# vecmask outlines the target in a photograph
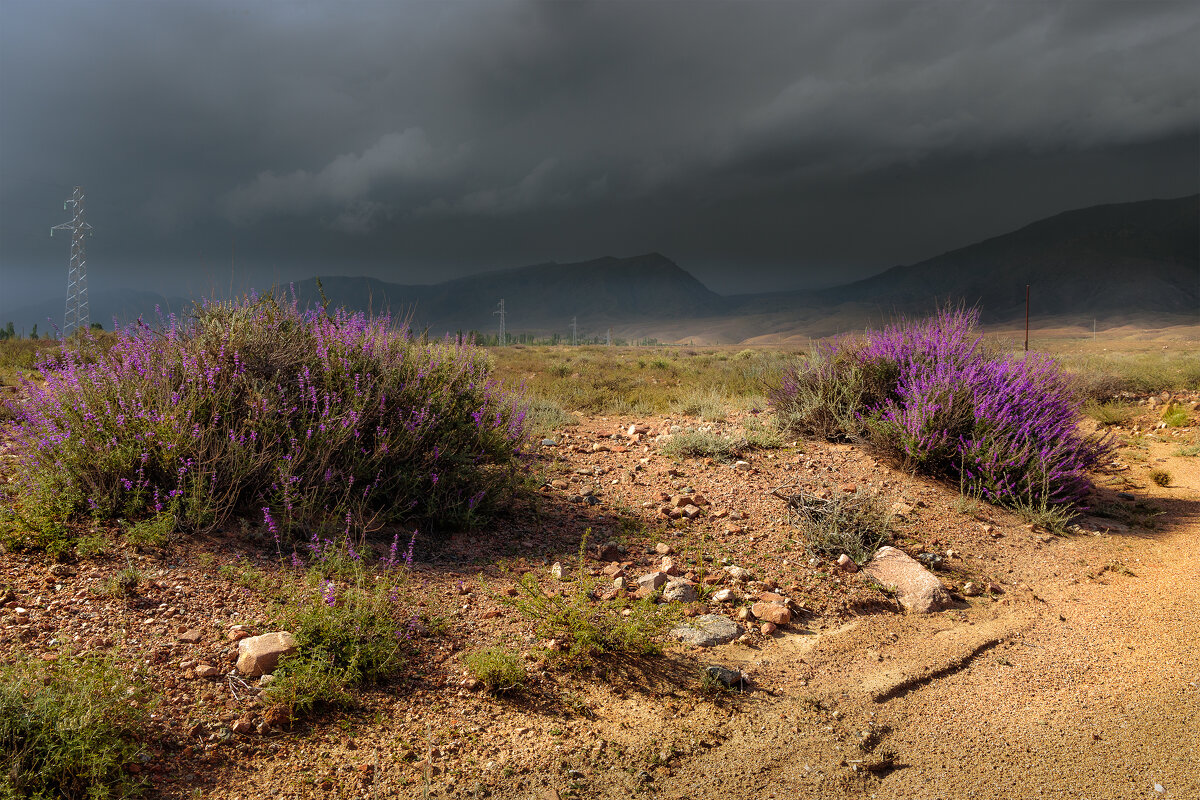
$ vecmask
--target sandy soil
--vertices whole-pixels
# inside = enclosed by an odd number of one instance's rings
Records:
[[[0,569],[12,595],[0,617],[0,650],[7,659],[100,649],[122,660],[161,695],[142,767],[157,797],[285,798],[486,797],[523,799],[649,797],[736,800],[805,797],[950,798],[1200,798],[1200,626],[1193,611],[1200,584],[1200,458],[1169,455],[1194,431],[1171,430],[1099,477],[1096,506],[1137,509],[1119,522],[1110,516],[1085,518],[1078,533],[1054,537],[997,508],[966,508],[954,489],[899,472],[852,447],[815,444],[751,454],[749,471],[703,460],[672,461],[659,452],[655,434],[687,419],[589,418],[564,431],[538,464],[545,481],[539,493],[485,530],[419,543],[413,602],[447,620],[447,632],[416,643],[409,671],[393,684],[366,692],[360,708],[243,736],[229,732],[234,720],[263,721],[255,696],[229,676],[233,646],[226,633],[236,623],[257,634],[268,627],[269,595],[238,580],[245,567],[288,577],[271,552],[232,532],[157,551],[126,550],[62,567],[34,554],[0,553]],[[756,581],[732,585],[751,599],[768,590],[787,596],[802,613],[781,631],[766,636],[751,622],[744,640],[706,650],[674,646],[665,659],[647,664],[602,663],[593,674],[560,670],[543,656],[532,623],[495,599],[522,569],[546,575],[555,560],[572,566],[586,528],[595,542],[620,539],[632,578],[658,565],[660,541],[692,576],[719,574],[725,560],[753,571]],[[927,616],[903,615],[894,601],[861,576],[840,574],[827,560],[812,565],[772,488],[792,484],[841,492],[863,484],[913,508],[896,526],[896,544],[911,554],[953,552],[937,575],[955,593],[968,581],[997,583],[1000,593],[956,599],[951,609]],[[526,653],[531,687],[523,694],[499,700],[463,687],[462,651],[495,641]],[[744,693],[706,692],[697,675],[706,663],[742,668],[752,680]],[[106,576],[133,561],[148,578],[135,598],[110,599],[97,590]],[[666,519],[666,497],[686,491],[710,501],[694,521]],[[702,602],[680,611],[734,615],[734,607]],[[1146,479],[1151,467],[1168,469],[1174,479],[1165,489]],[[216,678],[195,678],[190,666],[202,661],[221,668]],[[614,435],[636,422],[652,432],[639,440]],[[181,631],[203,629],[200,642],[182,642]],[[598,577],[603,563],[589,557],[584,568]]]

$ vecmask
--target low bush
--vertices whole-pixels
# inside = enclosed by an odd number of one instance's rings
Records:
[[[812,555],[835,558],[844,553],[860,565],[870,560],[878,548],[889,541],[892,515],[889,505],[877,492],[859,486],[854,493],[836,493],[830,498],[824,499],[802,494],[795,497],[789,505],[806,539],[808,552]]]
[[[0,669],[0,798],[58,798],[96,800],[139,796],[147,789],[145,782],[129,772],[146,740],[149,698],[143,686],[129,680],[124,672],[103,657],[65,658],[48,664],[31,655],[26,659]]]
[[[866,440],[920,472],[957,481],[967,493],[1009,506],[1072,506],[1091,489],[1087,473],[1112,452],[1109,439],[1079,432],[1080,402],[1068,376],[1053,361],[1032,355],[1015,359],[989,351],[975,332],[978,313],[948,310],[921,322],[905,321],[859,338],[825,346],[787,372],[771,398],[784,429],[801,435]]]
[[[376,568],[368,565],[367,549],[344,538],[336,542],[317,539],[308,547],[305,583],[282,603],[275,623],[294,634],[298,651],[282,659],[274,674],[276,678],[264,698],[268,705],[282,708],[290,716],[303,715],[320,708],[353,705],[353,689],[388,679],[403,666],[413,637],[423,632],[420,618],[413,616],[402,596],[407,575],[395,549]],[[292,564],[302,565],[305,560],[294,554]]]
[[[469,652],[464,657],[464,663],[470,675],[483,684],[492,694],[500,694],[521,688],[527,679],[522,659],[515,653],[507,648],[491,647]]]
[[[1162,415],[1162,420],[1172,427],[1183,427],[1189,425],[1190,421],[1190,416],[1186,408],[1177,404],[1172,403],[1167,406]]]
[[[669,436],[660,447],[660,452],[672,458],[712,458],[722,461],[729,461],[738,457],[747,446],[746,440],[734,439],[711,432],[685,431]]]
[[[22,467],[17,479],[23,502],[61,517],[79,513],[133,519],[169,511],[186,530],[217,526],[233,516],[262,519],[277,537],[284,529],[339,527],[348,513],[357,520],[426,519],[432,523],[465,524],[516,485],[526,426],[523,402],[490,378],[490,359],[472,346],[417,341],[387,321],[344,313],[304,312],[273,297],[250,297],[236,302],[199,304],[189,320],[165,319],[157,330],[140,322],[117,335],[110,349],[95,356],[67,345],[42,365],[46,385],[25,381],[29,402],[10,408],[17,418],[13,428]]]
[[[1083,413],[1103,426],[1122,425],[1137,416],[1138,410],[1133,406],[1127,403],[1115,402],[1102,402],[1090,401],[1083,406]]]
[[[1172,480],[1172,476],[1168,471],[1160,469],[1154,469],[1150,471],[1149,476],[1152,481],[1159,486],[1166,487],[1170,485]]]

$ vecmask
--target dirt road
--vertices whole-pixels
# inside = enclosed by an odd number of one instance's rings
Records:
[[[1047,557],[1016,568],[1022,582],[1000,602],[922,618],[880,616],[815,636],[789,637],[760,658],[781,684],[780,693],[738,716],[724,745],[694,760],[684,772],[696,778],[669,796],[697,798],[875,797],[880,798],[1200,798],[1200,625],[1195,606],[1200,593],[1200,476],[1193,459],[1170,458],[1174,486],[1149,492],[1166,510],[1156,530],[1054,540],[1043,549]]]

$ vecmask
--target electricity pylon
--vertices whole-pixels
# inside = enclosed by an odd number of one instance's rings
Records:
[[[504,299],[500,299],[498,306],[498,310],[493,312],[494,315],[498,315],[500,320],[499,335],[499,342],[500,346],[505,346],[505,317],[506,313],[505,308],[505,303]]]
[[[86,258],[84,239],[92,231],[92,226],[85,221],[85,194],[82,186],[75,186],[71,198],[64,202],[64,209],[73,208],[73,219],[69,222],[51,227],[51,237],[55,230],[70,230],[72,234],[63,335],[65,339],[78,327],[88,328],[90,323],[87,287]]]
[[[577,346],[577,317],[573,316],[571,323],[572,339],[572,346]]]

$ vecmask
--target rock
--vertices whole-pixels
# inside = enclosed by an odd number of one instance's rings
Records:
[[[660,571],[672,577],[680,575],[682,573],[671,557],[665,556],[661,560],[660,567]]]
[[[740,670],[732,669],[718,665],[710,665],[705,668],[705,674],[727,687],[731,688],[743,686],[744,676]]]
[[[841,554],[837,560],[836,564],[838,568],[847,573],[852,574],[858,572],[858,567],[853,560],[846,554]]]
[[[732,603],[737,602],[740,598],[739,594],[734,590],[730,588],[726,588],[716,591],[712,596],[712,601],[719,603]]]
[[[624,574],[624,569],[619,562],[614,561],[607,565],[601,570],[604,575],[610,578],[615,578]]]
[[[676,495],[671,497],[669,502],[672,507],[677,508],[682,508],[693,503],[692,497],[685,495]]]
[[[688,519],[693,519],[702,513],[699,507],[693,504],[688,504],[681,509],[683,516]]]
[[[556,489],[565,490],[569,488],[569,483],[564,480],[558,479],[551,482],[551,486]]]
[[[701,506],[702,507],[710,504],[707,498],[700,494],[694,494],[692,498],[692,503],[697,506]]]
[[[885,586],[897,592],[898,600],[905,609],[914,613],[929,613],[950,605],[950,597],[937,578],[919,563],[898,549],[888,546],[880,548],[864,568],[864,572]]]
[[[253,731],[253,726],[250,720],[243,718],[241,718],[232,723],[231,730],[236,734],[247,735]]]
[[[290,632],[280,631],[243,639],[238,643],[238,657],[236,666],[239,672],[250,677],[257,677],[267,673],[272,673],[281,658],[296,651],[298,645]]]
[[[616,591],[626,591],[628,587],[627,579],[623,576],[619,576],[613,580],[613,586]]]
[[[546,438],[541,440],[541,446],[546,447],[553,447],[557,445],[557,442],[552,438]]]
[[[695,586],[689,581],[682,579],[678,579],[669,581],[663,591],[662,597],[665,601],[686,603],[695,602],[698,598]]]
[[[914,510],[912,506],[903,502],[895,502],[891,508],[891,512],[894,516],[902,518],[908,517]]]
[[[992,593],[997,594],[1004,594],[1005,590],[998,584],[994,582],[987,583],[987,590]]]
[[[786,625],[790,623],[791,619],[791,614],[788,608],[782,604],[767,602],[757,602],[752,607],[752,612],[755,618],[778,625]]]
[[[664,586],[670,578],[665,572],[657,571],[642,576],[638,578],[638,583],[639,587],[652,591],[656,591]]]
[[[744,471],[748,471],[751,469],[751,465],[747,462],[742,460],[738,460],[733,465],[735,470]]]
[[[777,624],[770,622],[764,622],[759,629],[764,636],[768,636],[774,634],[778,629]]]
[[[258,681],[258,685],[262,688],[266,688],[270,686],[275,680],[274,674],[267,674],[261,675]]]
[[[199,678],[207,678],[220,676],[221,672],[217,667],[205,664],[202,664],[194,668],[194,674]]]
[[[742,628],[724,615],[712,614],[707,614],[695,618],[686,624],[675,627],[671,631],[671,635],[688,645],[703,647],[708,647],[726,644],[735,640],[744,633]]]
[[[736,613],[736,618],[741,621],[746,622],[752,621],[754,617],[750,608],[746,607],[740,607]]]
[[[970,597],[979,596],[982,592],[982,588],[977,584],[973,582],[967,582],[962,589],[962,595]]]
[[[673,554],[673,548],[669,544],[662,542],[656,543],[655,549],[656,553],[664,556]]]
[[[597,546],[596,552],[596,556],[598,560],[606,562],[612,562],[619,561],[621,556],[621,547],[615,542],[610,542]]]
[[[562,580],[567,577],[568,574],[566,568],[559,562],[555,562],[550,569],[551,574],[555,579]]]
[[[726,566],[725,571],[733,581],[744,582],[753,580],[753,574],[747,569],[737,566]]]
[[[180,642],[193,644],[197,643],[203,638],[203,632],[199,629],[194,628],[185,631],[177,636]]]

